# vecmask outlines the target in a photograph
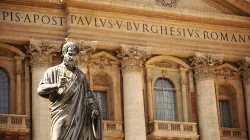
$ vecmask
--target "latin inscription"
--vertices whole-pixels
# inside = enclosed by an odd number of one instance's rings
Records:
[[[170,25],[162,25],[150,24],[141,22],[133,21],[129,21],[107,18],[102,18],[85,15],[68,15],[67,18],[69,25],[86,26],[98,28],[111,29],[123,30],[123,31],[143,33],[148,34],[155,34],[169,36],[174,36],[179,37],[199,39],[208,40],[213,40],[226,42],[245,43],[250,43],[250,35],[248,34],[231,33],[215,31],[198,29],[193,28],[186,28]],[[4,10],[0,12],[0,21],[10,22],[15,23],[26,23],[33,24],[58,26],[58,27],[66,25],[66,16],[58,16],[32,13],[18,12]]]

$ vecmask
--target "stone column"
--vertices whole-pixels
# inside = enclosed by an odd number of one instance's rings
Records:
[[[47,69],[53,65],[53,55],[54,57],[56,52],[60,52],[61,46],[60,48],[61,44],[50,44],[50,43],[46,41],[42,42],[33,40],[30,43],[27,53],[30,54],[30,61],[32,73],[32,139],[35,140],[49,140],[50,138],[50,130],[51,126],[50,119],[50,112],[48,107],[50,102],[48,101],[50,100],[40,97],[37,93],[37,88],[40,81],[44,73]]]
[[[244,86],[245,90],[245,94],[246,106],[248,127],[248,136],[250,136],[250,57],[245,57],[242,62],[242,64],[239,69],[243,71],[242,73]]]
[[[13,57],[16,59],[16,87],[17,103],[17,114],[22,114],[22,103],[21,105],[22,97],[22,78],[21,80],[22,76],[22,59],[23,61],[24,57],[17,56]]]
[[[188,109],[187,94],[187,83],[186,72],[189,70],[182,68],[180,68],[181,80],[182,97],[183,106],[184,122],[188,122]]]
[[[123,89],[124,107],[124,111],[125,133],[125,140],[146,140],[146,135],[145,118],[144,111],[143,90],[143,86],[142,67],[143,59],[145,59],[145,57],[149,56],[150,52],[151,51],[147,48],[142,48],[137,46],[133,47],[132,46],[122,45],[121,49],[118,52],[118,58],[122,59],[123,84]]]
[[[216,102],[216,97],[214,81],[213,76],[213,69],[216,64],[218,64],[222,63],[222,58],[219,58],[219,60],[214,60],[211,55],[206,55],[199,53],[195,53],[194,57],[189,58],[193,67],[195,74],[195,75],[197,94],[198,117],[199,122],[200,138],[202,140],[220,140],[220,135],[218,118]]]

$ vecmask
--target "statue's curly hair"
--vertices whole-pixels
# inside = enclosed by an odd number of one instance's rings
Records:
[[[62,48],[62,53],[63,55],[67,53],[68,49],[69,48],[70,48],[77,51],[77,54],[79,52],[79,48],[77,44],[74,42],[68,42],[64,44]]]

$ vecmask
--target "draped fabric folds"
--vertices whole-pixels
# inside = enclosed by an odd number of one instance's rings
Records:
[[[50,107],[51,115],[51,130],[52,140],[97,140],[94,135],[94,130],[97,134],[98,139],[102,140],[102,130],[101,115],[96,119],[92,119],[91,116],[92,111],[95,109],[100,111],[100,106],[99,108],[98,102],[95,98],[92,91],[90,89],[87,81],[86,76],[82,71],[77,68],[75,69],[73,79],[68,79],[66,86],[65,91],[62,95],[58,95],[57,90],[47,95],[41,95],[42,97],[47,98],[51,101]],[[65,66],[61,64],[56,66],[49,68],[45,73],[40,83],[40,84],[53,84],[58,83],[60,77],[63,70]]]

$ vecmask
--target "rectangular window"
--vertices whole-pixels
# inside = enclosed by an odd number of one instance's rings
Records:
[[[232,127],[231,124],[231,116],[230,109],[230,105],[228,100],[221,100],[219,101],[220,105],[220,113],[221,123],[221,127],[226,127],[230,128]]]
[[[96,96],[97,101],[98,100],[101,111],[102,117],[103,120],[107,120],[107,101],[106,92],[102,92],[96,91],[94,93],[93,91],[95,98]]]

